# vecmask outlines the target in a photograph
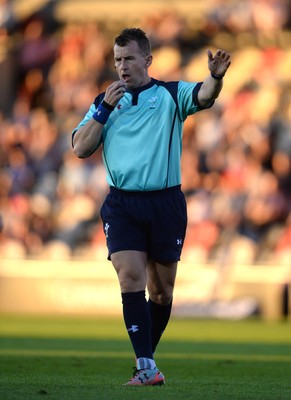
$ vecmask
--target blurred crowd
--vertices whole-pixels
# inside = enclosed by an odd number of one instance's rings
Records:
[[[150,12],[138,18],[138,25],[148,33],[152,42],[154,59],[151,75],[158,79],[200,81],[208,75],[206,49],[222,48],[231,52],[233,61],[226,78],[221,96],[213,107],[187,119],[184,129],[182,168],[182,187],[186,195],[189,223],[182,260],[193,262],[216,260],[221,263],[258,263],[289,264],[291,259],[291,29],[290,3],[280,0],[251,0],[237,1],[215,0],[196,26],[191,25],[191,20],[169,8],[163,13]],[[100,150],[87,160],[76,159],[71,149],[71,132],[82,118],[98,93],[116,78],[112,57],[113,35],[128,24],[112,25],[92,20],[85,23],[57,21],[52,12],[37,12],[20,23],[15,17],[9,1],[0,0],[0,77],[0,258],[75,258],[105,259],[107,254],[99,213],[100,207],[108,190]],[[195,14],[195,9],[188,12]]]

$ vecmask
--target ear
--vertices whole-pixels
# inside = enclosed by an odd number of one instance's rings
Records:
[[[147,68],[150,67],[150,66],[152,63],[153,58],[152,55],[148,55],[147,57],[146,55],[145,61],[145,65]]]

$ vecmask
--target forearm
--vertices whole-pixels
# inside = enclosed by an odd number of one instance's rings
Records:
[[[80,158],[86,158],[90,156],[98,146],[102,133],[103,125],[98,122],[93,118],[87,122],[84,126],[80,127],[74,136],[73,143],[73,149],[76,156]]]
[[[223,79],[218,80],[213,78],[210,74],[205,80],[202,85],[198,93],[198,99],[199,103],[202,107],[207,105],[216,99],[219,95],[222,89],[223,85]]]
[[[114,105],[108,104],[104,99],[93,114],[91,119],[84,125],[79,128],[75,134],[73,140],[73,146],[75,155],[80,158],[86,158],[90,156],[97,148],[100,142],[101,137],[103,128],[107,121],[111,113],[114,109]]]
[[[199,103],[202,107],[206,107],[214,101],[219,95],[221,91],[223,84],[223,78],[225,74],[231,63],[230,56],[228,53],[222,50],[217,50],[214,56],[210,50],[207,50],[208,58],[208,67],[210,74],[205,80],[202,85],[198,93],[198,99]]]
[[[125,92],[125,80],[120,80],[112,83],[106,90],[103,101],[99,104],[91,119],[84,125],[79,128],[76,132],[73,139],[73,147],[75,155],[80,158],[87,158],[96,150],[100,142],[102,130],[108,119],[118,102],[123,96]]]

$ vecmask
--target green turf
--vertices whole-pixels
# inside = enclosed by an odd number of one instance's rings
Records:
[[[121,385],[129,378],[133,364],[133,354],[121,319],[77,318],[69,317],[31,317],[2,315],[0,329],[0,400],[33,400],[37,399],[62,400],[134,400],[184,400],[188,399],[207,400],[260,400],[291,400],[291,322],[264,323],[257,320],[236,321],[198,320],[184,320],[172,319],[156,354],[156,359],[159,367],[166,376],[166,385],[161,387],[125,387]]]

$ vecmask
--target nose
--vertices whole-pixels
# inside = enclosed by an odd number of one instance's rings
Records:
[[[127,61],[125,59],[121,59],[120,67],[122,71],[127,69]]]

